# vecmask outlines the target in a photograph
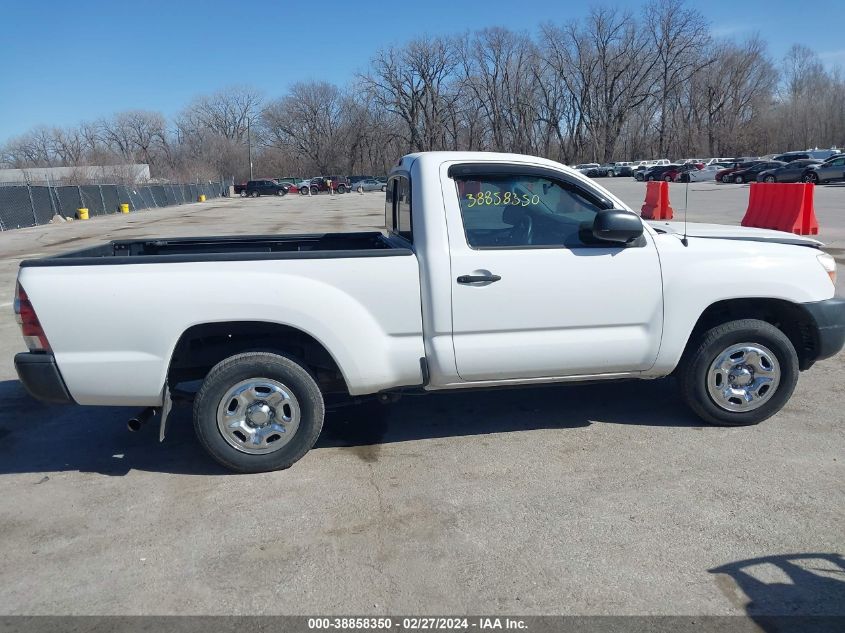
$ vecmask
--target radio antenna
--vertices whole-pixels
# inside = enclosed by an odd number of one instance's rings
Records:
[[[684,227],[683,236],[681,242],[685,247],[688,247],[687,228],[687,222],[688,200],[689,186],[691,179],[688,174],[688,179],[685,185],[685,197],[684,220]]]

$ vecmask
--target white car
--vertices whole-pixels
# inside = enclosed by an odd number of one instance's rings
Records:
[[[679,182],[700,182],[711,181],[715,182],[716,173],[724,168],[723,166],[716,164],[707,165],[701,169],[687,171],[679,174],[678,179]]]
[[[845,343],[845,299],[834,298],[835,261],[814,239],[770,230],[643,220],[613,194],[576,171],[546,159],[522,155],[466,152],[436,152],[405,155],[390,172],[385,207],[386,232],[145,239],[106,242],[59,256],[21,262],[14,308],[29,350],[14,357],[18,375],[31,394],[50,403],[146,407],[136,420],[158,417],[162,437],[173,394],[192,400],[197,438],[214,459],[234,471],[253,472],[286,468],[304,456],[320,435],[327,403],[368,396],[388,402],[404,394],[550,383],[676,376],[682,397],[699,417],[710,423],[733,426],[755,424],[777,413],[789,401],[801,371],[838,352]]]

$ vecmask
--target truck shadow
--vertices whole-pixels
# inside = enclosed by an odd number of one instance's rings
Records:
[[[715,576],[717,587],[734,606],[744,608],[747,614],[764,632],[803,633],[840,630],[845,619],[845,558],[839,553],[800,553],[767,556],[730,563],[708,570]]]
[[[564,430],[589,426],[592,422],[693,428],[705,426],[683,406],[673,385],[664,380],[464,392],[405,397],[399,403],[383,406],[375,403],[330,411],[315,449],[347,446],[364,461],[375,461],[381,444],[413,440],[550,429]],[[128,433],[125,423],[139,408],[46,405],[30,397],[17,380],[0,381],[0,474],[80,471],[120,477],[132,470],[184,474],[223,474],[227,472],[206,456],[193,435],[190,406],[176,406],[170,417],[165,443],[158,443],[158,427],[150,424],[137,433]]]

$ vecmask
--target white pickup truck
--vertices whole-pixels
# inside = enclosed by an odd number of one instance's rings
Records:
[[[756,424],[779,411],[790,398],[801,370],[840,351],[845,341],[845,300],[835,298],[835,262],[815,240],[779,232],[724,226],[644,222],[617,198],[576,171],[551,161],[522,155],[456,152],[411,154],[402,158],[390,173],[385,208],[386,232],[115,241],[75,252],[21,263],[15,307],[29,351],[15,356],[18,375],[32,395],[47,401],[93,405],[136,405],[161,418],[161,436],[173,394],[191,394],[197,437],[215,459],[232,470],[250,472],[287,468],[311,449],[321,431],[327,402],[374,395],[387,400],[404,391],[426,391],[627,378],[655,379],[673,374],[688,405],[707,422],[724,425]]]

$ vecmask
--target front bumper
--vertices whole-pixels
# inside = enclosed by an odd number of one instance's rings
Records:
[[[815,335],[814,350],[812,361],[825,359],[835,355],[845,347],[845,298],[836,297],[823,301],[799,304],[815,326],[813,330]]]
[[[15,367],[20,380],[27,391],[35,398],[45,402],[63,404],[73,404],[74,400],[70,395],[60,373],[53,355],[44,353],[18,353],[14,359]]]

